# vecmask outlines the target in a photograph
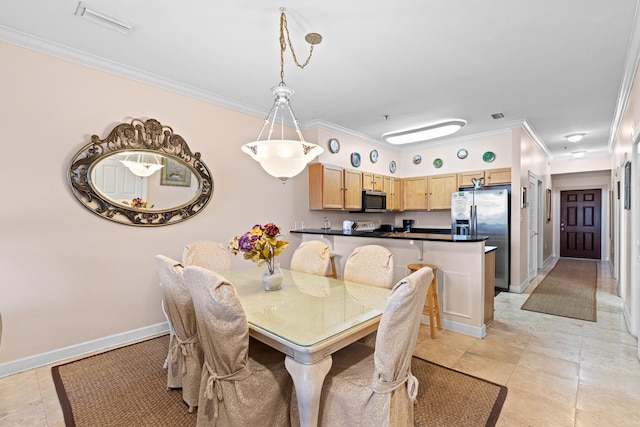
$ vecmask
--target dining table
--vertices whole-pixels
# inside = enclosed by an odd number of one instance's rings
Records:
[[[223,274],[236,289],[247,317],[250,336],[284,353],[285,357],[285,366],[292,378],[297,398],[301,427],[317,426],[318,422],[321,392],[324,380],[332,365],[332,354],[341,349],[377,330],[390,290],[317,275],[283,269],[282,289],[267,291],[262,284],[263,269],[254,267],[227,271]]]

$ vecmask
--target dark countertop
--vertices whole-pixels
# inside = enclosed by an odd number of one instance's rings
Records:
[[[353,231],[347,234],[341,230],[304,229],[302,230],[291,230],[290,233],[309,234],[318,234],[336,236],[369,237],[380,238],[402,239],[407,240],[437,241],[450,242],[479,242],[487,240],[489,236],[478,236],[474,237],[467,235],[459,235],[426,233],[412,232],[408,233],[402,232],[368,231]]]

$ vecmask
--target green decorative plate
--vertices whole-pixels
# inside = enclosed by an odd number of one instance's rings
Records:
[[[441,168],[443,166],[443,162],[441,158],[435,158],[433,162],[433,166],[436,168]]]
[[[489,163],[493,162],[495,159],[495,155],[493,152],[489,151],[488,151],[484,153],[482,158],[484,162]]]

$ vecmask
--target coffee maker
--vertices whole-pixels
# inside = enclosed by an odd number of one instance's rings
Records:
[[[411,219],[404,219],[403,222],[403,231],[406,232],[410,232],[413,227],[415,220]]]

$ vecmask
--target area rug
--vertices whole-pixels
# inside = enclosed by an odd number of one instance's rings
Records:
[[[588,260],[564,259],[559,260],[555,266],[535,289],[521,308],[526,310],[589,321],[596,322],[597,262]]]
[[[181,396],[181,390],[166,390],[166,372],[162,367],[168,348],[168,336],[162,336],[51,368],[52,374],[64,416],[66,426],[151,426],[196,426],[196,413],[189,414]],[[419,380],[419,391],[415,408],[415,426],[495,426],[506,396],[507,388],[414,357],[412,361],[412,372]]]

